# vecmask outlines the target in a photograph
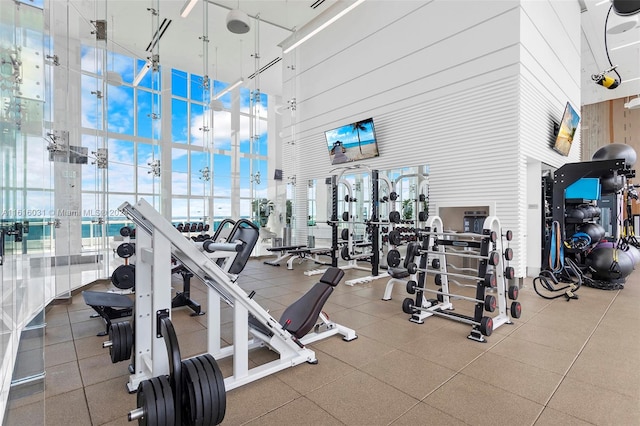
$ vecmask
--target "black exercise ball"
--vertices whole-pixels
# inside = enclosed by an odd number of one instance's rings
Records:
[[[600,225],[592,222],[588,222],[581,225],[578,229],[581,232],[588,234],[591,239],[591,244],[596,244],[604,238],[606,230]]]
[[[585,211],[579,208],[575,208],[577,209],[571,209],[566,212],[566,216],[569,218],[581,220],[585,218]]]
[[[634,268],[634,263],[630,256],[622,250],[615,248],[609,248],[604,247],[597,248],[590,253],[587,258],[587,264],[593,279],[611,282],[623,282],[626,277],[631,274]]]
[[[601,186],[601,190],[602,194],[609,194],[617,192],[621,190],[624,186],[624,180],[623,176],[619,175],[613,176],[615,175],[610,176],[601,178],[600,180]]]
[[[592,157],[592,160],[596,161],[601,160],[624,159],[627,166],[632,167],[635,163],[637,159],[636,151],[630,146],[622,143],[612,143],[602,147],[595,152]]]

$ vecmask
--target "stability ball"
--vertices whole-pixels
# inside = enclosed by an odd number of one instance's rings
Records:
[[[636,265],[640,262],[640,250],[634,246],[632,245],[628,245],[624,251],[632,260],[635,266]]]
[[[587,234],[591,239],[591,244],[595,244],[601,241],[604,238],[606,230],[600,225],[592,222],[588,222],[581,225],[578,229],[579,231]]]
[[[587,264],[593,278],[594,279],[610,282],[624,282],[625,278],[633,271],[634,267],[633,261],[627,253],[619,249],[615,248],[600,247],[593,250],[587,257]]]
[[[596,161],[601,160],[624,159],[627,166],[632,167],[635,163],[637,159],[636,151],[630,146],[622,143],[612,143],[602,147],[595,152],[592,157],[592,160]]]

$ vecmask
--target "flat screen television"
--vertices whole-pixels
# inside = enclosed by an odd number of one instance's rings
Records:
[[[330,157],[331,164],[334,165],[380,156],[379,155],[373,120],[372,118],[363,120],[348,124],[325,132],[325,136]]]
[[[567,102],[558,132],[557,132],[553,148],[555,150],[562,155],[568,156],[580,118],[569,102]]]

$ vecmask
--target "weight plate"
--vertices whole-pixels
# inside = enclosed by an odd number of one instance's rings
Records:
[[[402,242],[402,237],[400,232],[396,230],[394,230],[389,233],[389,241],[392,245],[397,246],[401,244]]]
[[[126,237],[130,236],[131,234],[131,228],[127,226],[124,226],[120,228],[119,232],[121,236]]]
[[[498,264],[499,262],[499,256],[498,252],[492,251],[494,252],[489,253],[489,264],[494,266]]]
[[[139,420],[139,425],[159,425],[158,421],[156,399],[153,383],[149,380],[145,380],[139,383],[137,394],[137,407],[143,409],[144,414]]]
[[[388,266],[393,267],[397,267],[401,262],[401,256],[398,250],[394,249],[388,251],[387,258],[387,262]]]
[[[495,297],[492,295],[487,295],[485,298],[484,305],[484,309],[489,312],[494,312],[497,306],[497,302]]]
[[[133,332],[131,324],[127,321],[123,321],[121,329],[121,338],[123,334],[125,339],[124,346],[123,360],[127,360],[131,358],[134,340],[133,337]]]
[[[424,194],[419,194],[419,202],[423,202],[426,201],[426,195]]]
[[[398,199],[398,194],[394,191],[389,194],[389,199],[392,201],[394,201]]]
[[[511,248],[506,248],[504,254],[506,260],[509,261],[513,259],[513,249]]]
[[[409,273],[410,274],[415,274],[417,271],[417,265],[414,263],[409,263],[407,266],[407,270]]]
[[[490,336],[492,334],[493,328],[493,321],[491,317],[486,317],[486,316],[481,318],[479,329],[482,334],[486,336]]]
[[[517,300],[519,293],[519,287],[515,285],[509,287],[508,292],[509,299],[513,300]]]
[[[120,355],[120,330],[117,323],[111,323],[108,333],[111,344],[109,348],[109,352],[112,363],[116,363],[120,361],[119,359]]]
[[[497,286],[497,281],[496,276],[492,273],[487,273],[485,276],[484,283],[485,287],[489,287],[494,288]]]
[[[133,244],[129,243],[122,243],[117,247],[116,252],[118,256],[125,259],[128,258],[132,257],[135,253],[135,247]]]
[[[200,387],[198,370],[193,359],[189,359],[182,361],[183,400],[182,407],[182,422],[188,425],[202,424],[204,409],[204,404]]]
[[[226,392],[224,378],[222,373],[216,361],[212,355],[208,354],[205,354],[200,356],[202,360],[203,359],[209,362],[212,367],[214,374],[214,382],[217,386],[218,391],[217,402],[217,418],[216,418],[214,409],[214,424],[218,424],[222,422],[224,418],[226,411]]]
[[[495,231],[491,231],[490,236],[490,241],[495,243],[497,240],[497,233]]]
[[[513,301],[511,304],[510,309],[511,317],[516,319],[520,318],[521,314],[521,305],[518,301]]]
[[[443,284],[442,278],[442,274],[436,274],[434,278],[435,284],[438,286],[442,286]]]
[[[420,211],[418,215],[418,220],[422,222],[427,221],[428,217],[428,212],[424,211]]]
[[[435,269],[440,269],[441,266],[440,261],[439,259],[433,259],[431,263],[432,268]]]
[[[512,267],[510,266],[505,268],[505,278],[508,279],[513,279],[515,276],[515,269]]]
[[[389,213],[389,221],[393,223],[400,223],[401,217],[400,218],[400,213],[397,211],[393,211]]]
[[[345,245],[341,250],[341,258],[344,260],[350,260],[349,249],[349,247]]]
[[[173,426],[175,423],[175,404],[173,396],[173,391],[167,376],[162,376],[152,378],[157,397],[161,396],[163,397],[156,402],[160,426]]]
[[[210,424],[215,424],[213,416],[215,406],[217,406],[218,396],[218,388],[215,382],[215,374],[210,363],[199,355],[195,360],[201,364],[200,371],[200,384],[202,392],[204,405],[205,405],[204,412],[203,424],[209,425]]]
[[[341,230],[341,239],[347,241],[349,238],[349,229],[345,228]]]
[[[120,265],[113,271],[111,279],[112,283],[119,289],[132,289],[135,285],[135,265],[129,264],[127,265]]]
[[[403,312],[407,314],[413,314],[414,312],[414,303],[413,299],[409,298],[405,298],[403,301],[402,308]]]
[[[513,232],[511,230],[507,230],[505,236],[505,237],[507,241],[511,241],[513,237]]]
[[[411,280],[408,280],[406,284],[406,289],[407,293],[411,294],[415,294],[416,290],[417,283],[415,281]]]
[[[437,294],[437,298],[438,302],[443,303],[444,301],[444,294],[439,292]]]
[[[350,221],[349,220],[349,213],[347,212],[343,212],[342,215],[342,220],[346,222]]]

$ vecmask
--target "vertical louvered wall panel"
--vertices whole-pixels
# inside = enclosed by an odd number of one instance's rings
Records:
[[[464,2],[465,13],[460,15],[450,2],[397,2],[366,2],[350,14],[284,58],[285,67],[295,67],[295,75],[285,70],[284,100],[296,97],[298,108],[293,121],[290,116],[283,117],[285,142],[295,135],[295,149],[283,148],[285,175],[295,174],[298,182],[296,193],[296,217],[306,219],[307,180],[316,178],[321,184],[331,169],[323,131],[357,120],[373,116],[379,143],[380,157],[356,163],[379,169],[425,164],[430,166],[430,204],[433,214],[438,206],[462,206],[491,205],[505,229],[512,229],[518,236],[511,244],[517,254],[515,265],[518,276],[524,276],[523,245],[526,229],[526,159],[529,154],[550,159],[550,164],[557,164],[547,143],[538,151],[526,152],[521,137],[539,140],[542,132],[549,141],[551,131],[540,123],[549,123],[550,108],[554,116],[562,113],[554,102],[545,106],[546,116],[534,110],[535,120],[523,119],[526,109],[520,104],[523,66],[520,61],[522,51],[520,27],[523,11],[517,1]],[[548,96],[531,89],[532,107],[544,103]],[[306,242],[306,229],[300,225],[295,232],[299,242]],[[357,32],[348,29],[364,21],[371,23]],[[531,58],[545,49],[529,48],[526,52]],[[420,32],[407,38],[407,27]],[[545,63],[536,57],[537,67]]]

